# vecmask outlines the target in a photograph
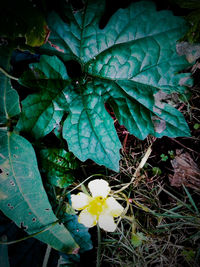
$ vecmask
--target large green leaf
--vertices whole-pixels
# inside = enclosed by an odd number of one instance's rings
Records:
[[[64,113],[64,108],[68,105],[67,102],[68,90],[69,80],[64,64],[55,57],[47,57],[43,56],[45,57],[41,57],[40,65],[34,64],[36,69],[31,75],[28,71],[21,79],[21,83],[27,86],[29,82],[30,86],[33,86],[41,90],[38,94],[34,94],[29,96],[23,101],[22,100],[23,109],[20,120],[17,125],[17,129],[21,129],[24,131],[30,132],[37,138],[38,138],[47,134],[53,130],[61,120]]]
[[[53,212],[42,183],[36,160],[35,153],[30,143],[25,139],[17,134],[11,133],[5,130],[0,130],[0,145],[1,149],[0,160],[0,169],[1,167],[0,176],[0,207],[2,211],[20,227],[22,227],[26,230],[28,234],[33,234],[44,229],[54,223],[57,219]],[[58,250],[68,253],[73,253],[78,247],[71,235],[63,224],[58,224],[58,223],[46,231],[35,236],[38,239],[48,244]]]
[[[21,83],[27,85],[29,79],[30,85],[35,84],[34,86],[42,90],[38,93],[27,97],[22,103],[23,107],[21,117],[17,125],[17,129],[29,132],[31,132],[37,139],[53,130],[59,123],[65,112],[70,112],[63,126],[63,136],[67,139],[69,148],[80,160],[92,159],[99,164],[103,164],[112,169],[118,170],[119,153],[120,143],[114,128],[113,121],[104,108],[104,103],[101,97],[101,83],[98,90],[93,90],[93,88],[82,84],[74,84],[67,74],[64,64],[56,57],[41,56],[41,62],[32,65],[34,75],[27,74],[22,77]]]
[[[12,126],[12,121],[9,120],[20,113],[19,100],[18,94],[11,86],[10,79],[1,72],[0,75],[0,90],[1,94],[0,99],[0,122],[3,128],[0,129],[0,209],[20,227],[26,230],[28,234],[33,234],[50,227],[48,230],[37,235],[36,238],[50,245],[54,248],[61,251],[72,253],[78,248],[78,246],[66,228],[61,224],[51,225],[57,221],[57,219],[53,212],[42,183],[37,164],[35,153],[30,143],[22,137],[14,133],[10,133],[7,126]],[[9,72],[10,68],[10,57],[12,49],[8,48],[4,48],[0,50],[1,67],[3,72]]]
[[[67,5],[63,7],[62,19],[55,13],[51,13],[47,22],[52,32],[48,43],[41,50],[47,54],[58,55],[63,61],[70,60],[75,60],[80,63],[82,70],[82,75],[74,80],[63,76],[65,72],[63,63],[54,57],[42,57],[41,62],[32,66],[35,77],[35,84],[40,84],[41,88],[45,87],[39,71],[49,78],[49,84],[46,83],[46,91],[42,89],[39,94],[30,96],[24,101],[22,117],[18,126],[20,130],[31,130],[34,134],[38,138],[51,131],[56,126],[54,117],[57,112],[62,112],[56,118],[58,122],[66,111],[70,113],[64,122],[63,131],[63,137],[67,140],[69,148],[79,159],[84,160],[89,158],[114,170],[118,170],[119,153],[120,143],[116,135],[112,120],[109,116],[104,107],[105,102],[110,103],[119,122],[138,138],[143,139],[149,134],[159,137],[166,135],[171,137],[184,136],[189,136],[190,132],[187,124],[182,114],[171,105],[167,104],[167,99],[171,93],[175,92],[183,94],[187,91],[186,86],[192,83],[188,73],[179,73],[188,65],[187,61],[176,53],[176,41],[184,34],[187,29],[186,23],[182,18],[174,16],[170,11],[157,11],[152,2],[139,2],[131,4],[128,8],[118,10],[110,19],[104,29],[99,29],[99,22],[104,10],[105,2],[88,0],[85,4],[84,10],[75,12]],[[62,71],[60,77],[56,76],[57,85],[55,83],[56,63]],[[69,81],[65,86],[58,85],[62,80]],[[56,93],[47,96],[47,90]],[[62,104],[57,105],[58,99]],[[65,98],[65,105],[63,99],[63,94]],[[46,102],[40,102],[40,98]],[[43,63],[48,60],[49,64]]]
[[[70,113],[64,123],[63,130],[63,137],[67,140],[69,148],[79,159],[83,161],[89,158],[94,160],[98,164],[107,166],[109,168],[118,171],[118,163],[120,158],[118,152],[121,146],[117,136],[114,128],[113,121],[105,109],[103,99],[101,95],[103,85],[94,84],[95,86],[87,84],[87,86],[83,86],[84,92],[80,95],[76,95],[73,100],[70,104]]]

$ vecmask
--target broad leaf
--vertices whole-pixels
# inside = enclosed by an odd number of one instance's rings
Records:
[[[121,146],[117,136],[114,128],[113,121],[105,109],[103,99],[101,95],[102,88],[97,83],[94,87],[93,84],[87,84],[82,95],[76,95],[70,105],[70,113],[64,123],[63,130],[63,137],[67,140],[69,148],[80,160],[84,161],[89,158],[94,160],[98,164],[107,166],[109,168],[118,171],[118,163],[120,158],[118,152]]]
[[[95,90],[87,85],[74,83],[68,76],[64,64],[56,57],[42,56],[40,63],[32,64],[33,72],[31,76],[30,71],[21,78],[21,83],[28,85],[28,83],[32,84],[36,87],[41,89],[40,93],[28,96],[22,103],[23,107],[21,117],[17,125],[17,130],[31,132],[37,139],[52,131],[59,123],[65,113],[70,112],[64,124],[63,136],[67,139],[69,148],[79,159],[83,161],[89,158],[114,170],[118,170],[119,153],[120,143],[114,128],[113,121],[104,108],[104,103],[101,97],[101,84],[99,84],[99,90]]]
[[[190,73],[180,73],[181,70],[188,66],[187,61],[176,53],[176,42],[187,30],[186,22],[181,18],[176,17],[169,11],[157,11],[153,3],[149,2],[139,2],[131,4],[128,8],[118,10],[110,19],[104,29],[99,29],[99,22],[104,10],[105,5],[104,1],[88,1],[85,4],[84,10],[74,12],[67,4],[62,13],[63,20],[55,13],[51,13],[48,20],[48,24],[51,30],[51,34],[48,44],[42,47],[42,51],[48,54],[57,55],[64,61],[69,60],[75,60],[80,63],[82,70],[82,75],[74,80],[65,76],[64,64],[54,57],[42,57],[41,62],[32,66],[36,84],[42,89],[39,94],[30,96],[24,101],[22,115],[19,125],[19,129],[24,131],[33,129],[32,133],[38,138],[48,133],[56,127],[55,120],[59,121],[64,113],[70,112],[63,126],[63,137],[67,140],[69,148],[81,161],[89,158],[114,170],[118,170],[119,153],[120,143],[116,135],[112,120],[106,111],[104,106],[105,102],[109,103],[113,109],[118,120],[133,134],[142,140],[149,134],[159,137],[166,135],[170,137],[185,136],[190,136],[189,128],[182,114],[172,106],[167,103],[170,94],[174,92],[184,94],[187,90],[185,86],[191,84]],[[62,79],[69,83],[65,85],[59,84]],[[42,79],[43,74],[46,78],[45,83]],[[57,68],[61,70],[59,75]],[[43,62],[48,60],[49,64]],[[54,92],[51,96],[49,92]]]
[[[10,80],[7,76],[0,71],[0,123],[4,124],[8,122],[11,118],[19,114],[20,113],[19,98],[17,92],[12,88]],[[10,63],[11,51],[13,51],[9,48],[2,48],[0,51],[0,68],[8,72],[10,71]]]
[[[40,151],[41,163],[41,171],[45,173],[47,177],[50,184],[57,186],[61,188],[64,188],[72,184],[74,180],[73,170],[74,170],[78,167],[78,163],[76,159],[72,153],[68,152],[67,152],[63,149],[44,149]]]
[[[21,78],[20,82],[26,86],[30,85],[41,90],[38,94],[31,95],[27,97],[23,102],[22,100],[23,109],[20,120],[17,125],[17,129],[21,129],[24,131],[30,132],[37,138],[45,135],[52,131],[55,128],[62,118],[64,111],[65,106],[68,106],[67,100],[69,83],[70,83],[64,64],[55,57],[47,57],[43,56],[45,57],[41,57],[40,65],[34,64],[36,68],[33,73],[28,72]]]
[[[20,227],[26,230],[28,234],[32,234],[44,229],[54,223],[57,219],[53,212],[42,183],[34,151],[30,143],[22,137],[13,133],[8,132],[5,130],[0,130],[0,145],[1,149],[0,160],[0,200],[1,198],[0,207],[3,212]],[[63,224],[57,224],[55,226],[51,227],[46,231],[35,236],[38,239],[48,244],[54,248],[61,251],[71,253],[77,249],[78,247],[71,235]]]
[[[34,151],[30,143],[22,137],[8,131],[7,126],[0,130],[0,201],[0,209],[4,212],[6,216],[13,220],[18,226],[26,230],[28,234],[33,234],[50,227],[48,230],[35,236],[40,240],[50,245],[56,249],[65,252],[72,252],[77,250],[78,246],[66,228],[62,225],[57,224],[53,226],[57,219],[53,212],[42,183]],[[0,117],[0,122],[3,124],[9,125],[11,118],[20,113],[19,102],[19,98],[17,92],[11,87],[9,78],[2,73],[0,73],[0,90],[1,94]],[[9,72],[11,49],[9,48],[0,50],[1,67],[3,72]]]
[[[1,267],[22,266],[27,266],[31,267],[42,266],[46,249],[46,244],[34,238],[29,238],[21,242],[19,242],[10,246],[8,244],[9,261],[10,265],[6,265],[6,264],[1,262],[6,254],[5,252],[1,251],[0,264]],[[8,241],[13,240],[17,240],[24,235],[24,231],[18,227],[10,220],[1,213],[0,214],[0,236],[6,236]],[[58,255],[63,252],[58,252],[52,249],[51,253],[51,257],[53,253],[53,256],[49,262],[47,267],[52,267],[57,266],[58,259]],[[8,245],[0,245],[0,247],[2,246],[6,247]],[[68,255],[73,255],[72,253]]]

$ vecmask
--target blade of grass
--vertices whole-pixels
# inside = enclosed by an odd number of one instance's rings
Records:
[[[185,186],[182,184],[183,187],[188,197],[190,202],[194,208],[197,214],[199,215],[199,211],[191,195]]]
[[[178,202],[180,203],[191,211],[194,212],[192,208],[187,204],[182,201],[178,198],[163,188],[162,189],[163,191],[173,198]]]

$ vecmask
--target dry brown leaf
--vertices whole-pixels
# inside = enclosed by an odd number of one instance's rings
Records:
[[[171,162],[172,165],[174,169],[174,173],[173,175],[169,175],[169,178],[171,186],[180,187],[183,183],[186,187],[190,187],[197,190],[200,190],[200,170],[197,165],[191,157],[189,153],[187,152],[182,154],[182,150],[176,150],[176,156]]]

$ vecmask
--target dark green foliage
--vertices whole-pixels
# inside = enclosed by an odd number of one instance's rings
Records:
[[[73,170],[77,169],[79,165],[78,166],[78,162],[72,153],[68,152],[67,152],[63,149],[44,149],[40,151],[41,162],[42,170],[46,175],[50,184],[57,186],[61,188],[64,188],[68,186],[73,183],[74,179]]]
[[[1,209],[6,215],[30,234],[36,233],[41,230],[53,225],[58,220],[55,214],[59,217],[63,206],[62,200],[66,197],[57,198],[56,192],[63,192],[60,188],[52,188],[55,202],[51,205],[44,188],[38,166],[38,160],[43,174],[51,185],[63,188],[73,183],[73,172],[78,166],[75,156],[82,161],[90,159],[115,171],[119,171],[120,150],[121,145],[115,129],[113,120],[105,109],[106,102],[111,106],[119,123],[125,126],[130,133],[141,139],[146,138],[150,134],[157,137],[168,136],[173,137],[190,135],[189,128],[182,114],[170,103],[170,93],[187,94],[187,85],[191,85],[190,73],[180,73],[188,64],[184,58],[177,55],[176,50],[176,41],[182,37],[187,31],[187,25],[183,19],[175,16],[169,11],[157,11],[153,3],[149,2],[137,2],[124,9],[119,9],[110,19],[104,29],[99,29],[99,23],[105,8],[105,1],[96,1],[88,0],[81,10],[76,11],[68,5],[63,5],[62,18],[55,12],[49,13],[48,22],[51,32],[48,42],[41,47],[42,56],[39,63],[30,64],[30,69],[25,72],[17,82],[26,87],[29,95],[20,103],[17,91],[13,89],[9,78],[11,49],[6,48],[0,49],[0,143],[1,147],[0,162],[0,179],[1,187],[0,191]],[[10,40],[20,40],[30,46],[39,46],[44,43],[48,33],[45,20],[37,8],[33,10],[29,1],[22,0],[13,2],[13,7],[10,1],[4,3],[1,11],[8,10],[8,22],[4,28],[3,20],[6,16],[1,16],[0,35]],[[91,241],[87,229],[78,223],[76,215],[64,214],[64,224],[59,222],[44,232],[35,237],[56,249],[65,252],[76,253],[79,245],[82,252],[91,249]],[[56,135],[61,143],[67,141],[68,149],[76,155],[59,148],[38,147],[42,139],[50,133]],[[37,159],[33,147],[36,143],[41,157]],[[73,70],[74,65],[78,65],[78,71],[74,75]],[[32,144],[22,136],[26,135],[31,140]],[[54,214],[51,206],[56,206]],[[34,94],[30,94],[29,87]]]
[[[64,115],[68,116],[63,122],[62,136],[67,141],[69,149],[81,160],[91,159],[98,163],[116,171],[119,170],[120,149],[121,145],[118,139],[112,120],[105,109],[104,104],[109,102],[120,124],[124,125],[130,133],[143,140],[149,133],[157,137],[165,136],[174,137],[191,135],[188,126],[182,114],[169,103],[171,93],[176,92],[182,94],[187,93],[186,85],[191,85],[190,73],[178,73],[189,65],[184,58],[177,55],[176,50],[176,41],[186,32],[187,28],[185,21],[168,11],[157,12],[152,2],[140,2],[132,4],[128,8],[119,10],[113,15],[104,29],[99,29],[99,22],[105,7],[104,1],[87,1],[83,10],[75,11],[68,5],[63,8],[63,17],[69,18],[65,21],[54,12],[49,15],[48,24],[51,30],[51,34],[48,43],[42,47],[42,52],[53,56],[42,56],[40,62],[31,65],[32,74],[25,74],[21,80],[22,84],[34,83],[40,92],[27,97],[22,104],[22,114],[17,126],[17,130],[30,132],[35,138],[39,138],[47,134],[57,127]],[[70,67],[72,60],[81,66],[80,76],[68,75],[64,63]]]
[[[187,42],[194,43],[199,43],[200,41],[200,1],[198,0],[169,0],[173,3],[175,3],[178,5],[182,8],[188,10],[188,15],[185,17],[188,22],[189,26],[189,28],[185,35],[179,40],[189,41]]]
[[[58,220],[53,212],[42,183],[41,177],[39,172],[35,153],[31,143],[21,136],[13,132],[10,132],[10,126],[13,117],[20,113],[19,102],[19,98],[17,92],[12,88],[9,78],[0,73],[0,85],[1,98],[0,115],[1,125],[3,122],[3,127],[0,128],[0,146],[1,150],[0,155],[0,182],[1,186],[0,191],[0,208],[6,216],[15,222],[18,226],[23,228],[29,234],[34,234],[49,227],[51,228],[35,237],[50,245],[54,248],[61,251],[71,253],[79,247],[63,224],[54,223]],[[9,58],[10,51],[4,50],[0,50],[1,65],[6,71],[10,70]]]
[[[88,230],[84,225],[79,223],[76,215],[66,214],[65,213],[64,220],[64,224],[68,230],[69,231],[72,233],[73,237],[76,241],[77,243],[80,247],[80,253],[82,253],[88,250],[92,249],[92,247],[90,235],[88,232]]]
[[[30,46],[34,47],[36,46],[40,46],[45,43],[46,38],[48,34],[47,24],[43,15],[40,11],[32,1],[22,0],[15,1],[11,0],[1,1],[0,18],[0,36],[8,39],[14,41],[18,38],[22,39],[21,42],[22,44],[25,37],[25,43]]]

